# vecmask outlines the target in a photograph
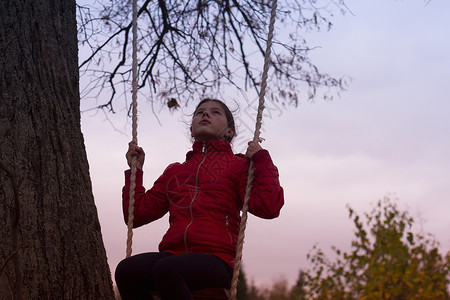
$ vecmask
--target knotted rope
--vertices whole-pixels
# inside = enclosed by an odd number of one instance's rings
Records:
[[[132,141],[137,143],[137,0],[133,0],[132,9]],[[137,157],[133,155],[131,167],[130,184],[129,202],[128,213],[128,221],[127,225],[128,229],[127,236],[127,243],[126,256],[127,258],[131,256],[132,250],[133,225],[134,217],[135,188],[136,186],[136,173],[137,169],[136,164]]]
[[[236,300],[238,279],[239,275],[242,257],[244,238],[248,215],[248,202],[250,197],[254,172],[254,166],[252,161],[249,168],[246,190],[242,211],[239,236],[238,239],[236,253],[236,258],[234,264],[234,269],[229,300]],[[277,5],[277,0],[273,0],[271,9],[271,13],[268,36],[267,40],[263,71],[260,94],[259,95],[259,102],[254,135],[253,140],[259,142],[260,140],[260,131],[262,123],[262,116],[264,108],[264,100],[267,84],[268,72],[270,61],[271,50]]]

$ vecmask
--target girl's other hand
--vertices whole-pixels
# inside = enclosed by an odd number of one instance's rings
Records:
[[[135,155],[136,158],[136,165],[137,169],[142,169],[145,159],[145,154],[142,148],[138,146],[137,147],[137,143],[133,141],[129,143],[129,148],[126,154],[127,163],[131,169],[132,161],[132,160]]]
[[[252,158],[253,155],[260,150],[262,150],[262,148],[259,143],[254,141],[250,141],[249,143],[248,141],[248,147],[245,155],[249,158]]]

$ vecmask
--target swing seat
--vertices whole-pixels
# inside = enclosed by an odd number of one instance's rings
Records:
[[[192,293],[194,300],[226,300],[228,299],[230,295],[230,291],[228,289],[218,288],[205,288],[207,289],[195,290],[197,291],[192,291]],[[150,295],[154,296],[154,299],[160,299],[159,294],[157,291],[150,291]]]

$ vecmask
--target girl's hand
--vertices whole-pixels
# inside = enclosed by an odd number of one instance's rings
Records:
[[[127,163],[131,169],[132,161],[132,160],[135,155],[136,158],[136,165],[137,169],[142,169],[145,159],[145,154],[142,148],[138,146],[137,146],[136,142],[130,142],[129,144],[129,148],[126,154]]]
[[[260,150],[262,150],[262,148],[259,143],[254,141],[251,141],[247,143],[249,145],[246,152],[246,157],[251,158],[254,154]]]

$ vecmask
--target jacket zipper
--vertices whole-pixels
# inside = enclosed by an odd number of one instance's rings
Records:
[[[190,226],[192,225],[193,221],[193,212],[192,207],[196,198],[198,190],[198,177],[201,165],[203,164],[206,159],[207,153],[206,148],[206,144],[204,141],[202,147],[202,151],[204,154],[204,156],[202,160],[199,164],[197,168],[195,180],[195,186],[194,195],[189,205],[190,217],[191,218],[190,223],[186,226],[184,234],[184,238],[185,250],[187,254],[188,252],[187,237],[187,233]]]

